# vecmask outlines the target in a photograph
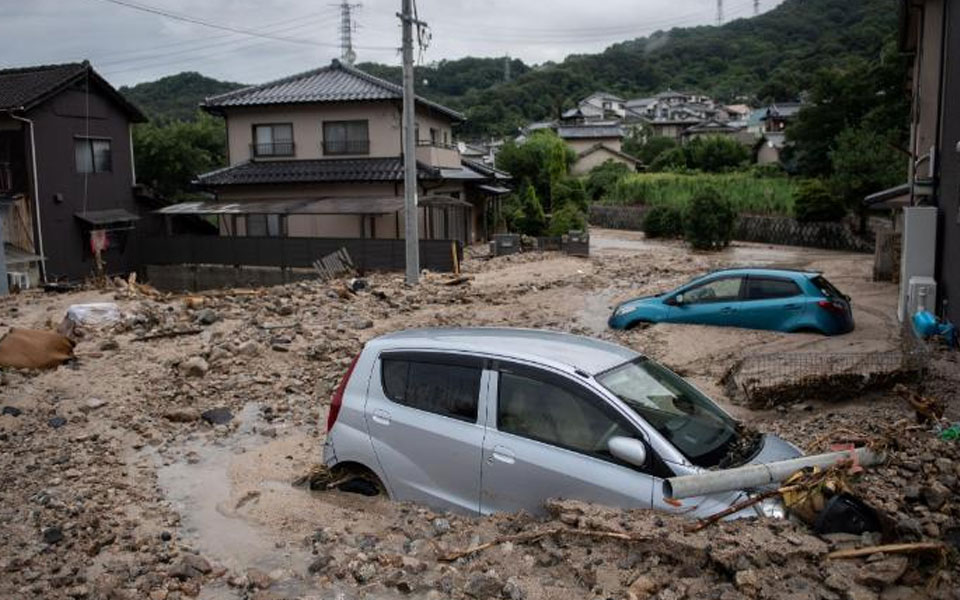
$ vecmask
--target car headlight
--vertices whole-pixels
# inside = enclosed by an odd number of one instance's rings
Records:
[[[780,497],[772,497],[764,500],[755,505],[756,510],[760,516],[776,519],[782,519],[786,518],[786,509]]]
[[[625,304],[617,307],[614,312],[614,317],[618,317],[633,311],[634,307],[630,305]]]

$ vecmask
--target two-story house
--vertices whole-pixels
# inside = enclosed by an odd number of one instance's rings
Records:
[[[216,220],[221,236],[401,239],[404,233],[403,189],[402,88],[335,60],[329,66],[205,99],[202,109],[226,119],[229,167],[198,175],[197,184],[215,195],[215,202],[179,204],[162,210],[162,214],[201,214]],[[423,239],[452,239],[467,244],[485,239],[487,200],[506,191],[502,186],[503,172],[494,177],[462,158],[451,129],[465,118],[460,113],[434,102],[417,97],[416,120],[420,229]]]
[[[17,284],[37,285],[38,281],[81,280],[98,272],[123,273],[139,267],[136,238],[132,233],[139,213],[133,192],[135,181],[131,133],[132,123],[146,121],[144,115],[95,72],[88,62],[0,70],[0,198],[10,204],[3,227],[7,271],[17,275]]]

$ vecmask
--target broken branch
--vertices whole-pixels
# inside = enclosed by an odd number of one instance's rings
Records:
[[[197,328],[197,329],[178,330],[155,333],[133,338],[133,341],[146,341],[156,339],[169,338],[186,335],[192,335],[202,333],[202,329]]]
[[[907,543],[872,546],[854,549],[837,550],[826,555],[826,559],[840,559],[861,557],[879,553],[907,553],[929,551],[945,551],[946,545],[940,542],[918,542],[916,543]]]
[[[456,552],[437,558],[444,562],[451,562],[503,543],[522,543],[535,541],[544,537],[559,535],[569,535],[585,537],[613,539],[628,541],[649,541],[650,536],[633,535],[620,532],[585,530],[561,528],[552,529],[530,532],[509,536],[505,536]]]

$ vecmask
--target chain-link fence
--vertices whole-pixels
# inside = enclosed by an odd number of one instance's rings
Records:
[[[875,352],[789,352],[747,356],[735,363],[720,380],[730,396],[754,408],[769,408],[778,405],[810,400],[841,401],[866,392],[889,388],[896,384],[917,381],[922,377],[930,362],[931,351],[927,343],[917,338],[908,325],[902,328],[900,348]]]

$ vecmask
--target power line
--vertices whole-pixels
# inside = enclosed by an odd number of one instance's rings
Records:
[[[175,13],[152,6],[127,0],[98,0],[102,2],[106,2],[149,13],[175,20],[239,34],[292,43],[315,46],[338,47],[338,44],[319,42],[306,39],[272,35],[258,31],[219,24],[188,15]],[[396,49],[392,47],[369,47],[368,49]]]

